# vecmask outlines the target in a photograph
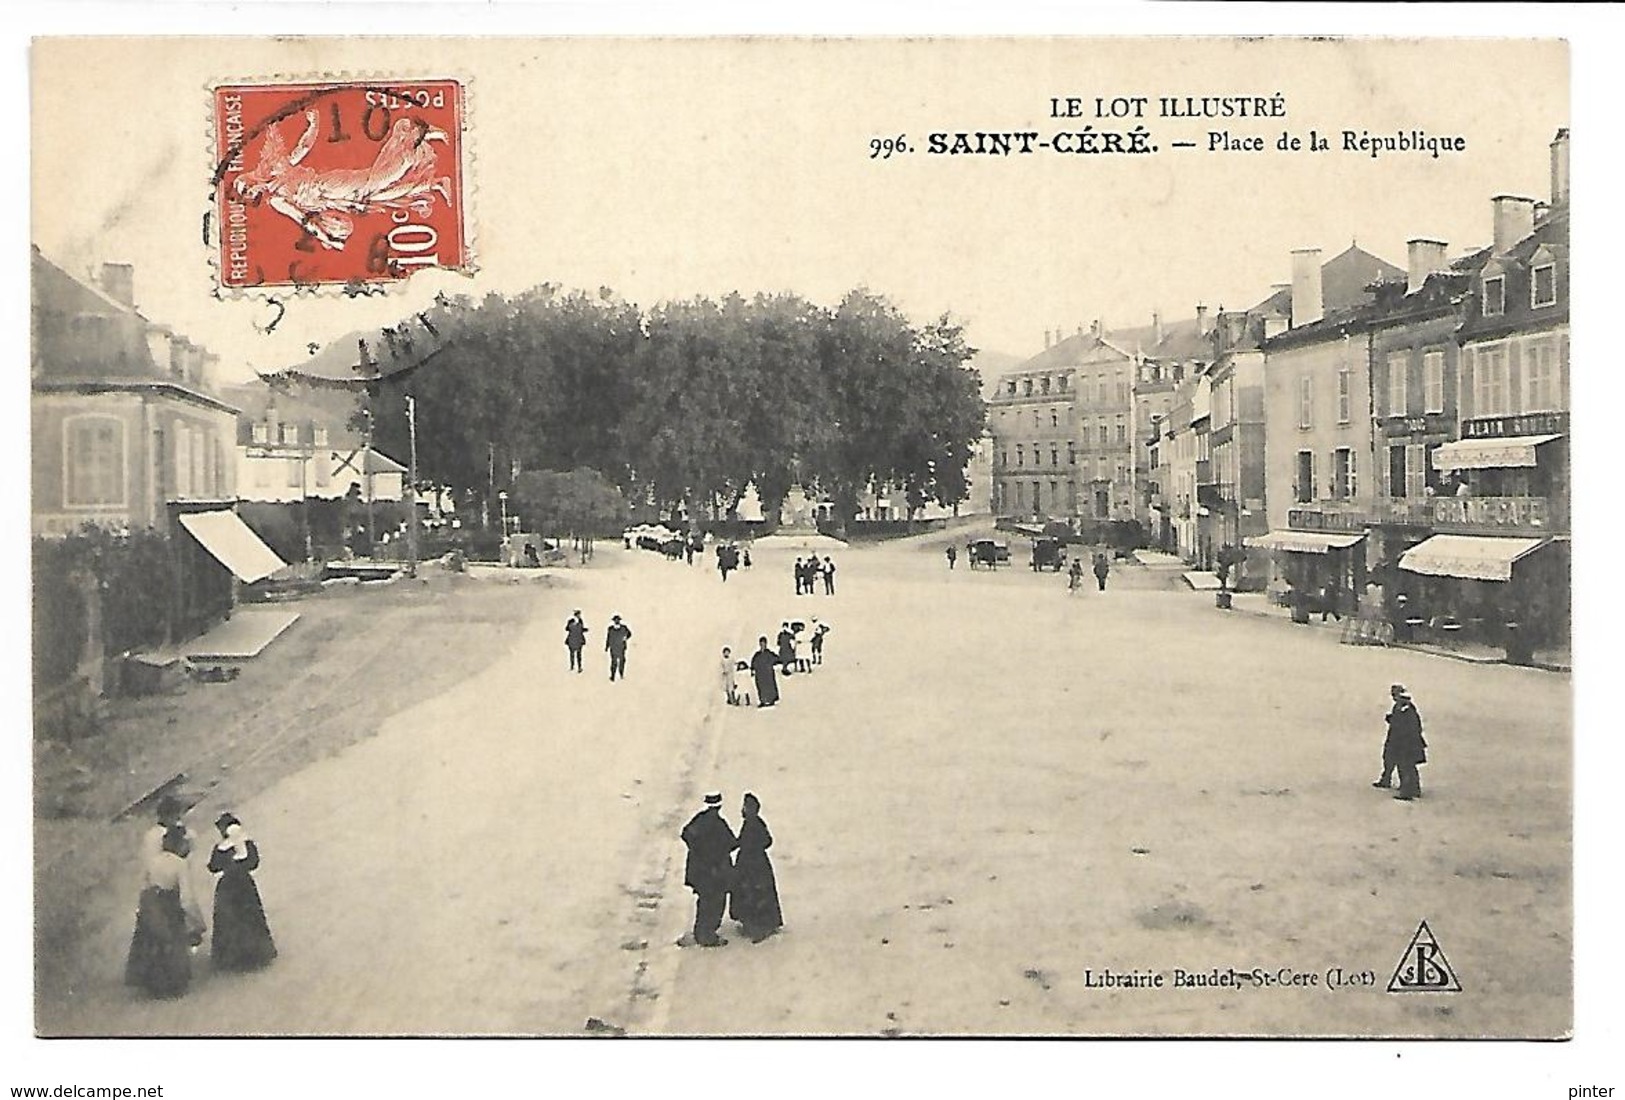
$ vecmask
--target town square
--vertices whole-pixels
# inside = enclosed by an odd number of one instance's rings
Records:
[[[148,1051],[150,1039],[698,1040],[1081,1040],[1334,1040],[1339,1065],[1379,1059],[1372,1085],[1409,1096],[1412,1040],[1504,1040],[1492,1049],[1568,1047],[1585,981],[1577,780],[1590,760],[1575,692],[1576,627],[1603,593],[1576,589],[1588,546],[1586,370],[1572,370],[1571,309],[1590,271],[1571,259],[1572,175],[1607,138],[1571,118],[1569,45],[1559,38],[1231,38],[271,38],[165,38],[45,38],[31,47],[35,199],[29,244],[30,916],[34,1042]],[[95,124],[130,142],[125,164],[87,166],[80,136]],[[78,73],[102,72],[127,109],[108,121],[79,95]],[[459,1060],[511,1044],[442,1044]]]

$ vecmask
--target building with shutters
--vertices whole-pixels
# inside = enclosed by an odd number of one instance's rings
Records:
[[[1422,433],[1420,457],[1408,435],[1403,460],[1391,442],[1385,553],[1395,591],[1403,591],[1415,629],[1509,646],[1566,645],[1570,616],[1569,308],[1569,132],[1561,129],[1551,144],[1551,201],[1503,195],[1492,199],[1493,243],[1453,268],[1452,285],[1460,285],[1451,333],[1433,330],[1409,358],[1390,352],[1373,361],[1375,384],[1394,410],[1404,398],[1407,417]],[[1403,461],[1404,497],[1395,493]],[[1403,382],[1394,368],[1408,367]]]
[[[236,498],[234,451],[238,411],[214,393],[211,376],[217,357],[181,335],[140,315],[134,304],[134,273],[131,264],[104,264],[95,280],[76,278],[34,249],[32,256],[31,439],[31,523],[34,534],[65,535],[89,523],[117,529],[172,529],[172,512],[216,505],[225,508]]]
[[[1375,518],[1373,480],[1369,473],[1373,437],[1369,367],[1370,285],[1405,274],[1398,268],[1353,246],[1323,266],[1316,248],[1293,252],[1288,328],[1264,340],[1265,504],[1269,533],[1245,539],[1246,546],[1271,552],[1272,582],[1303,601],[1348,612],[1356,611],[1367,584],[1366,535]],[[1327,287],[1335,287],[1336,299],[1328,301]]]

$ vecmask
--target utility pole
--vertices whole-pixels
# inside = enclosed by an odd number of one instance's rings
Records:
[[[415,412],[415,398],[407,394],[406,401],[409,435],[409,472],[405,495],[408,509],[408,577],[415,577],[417,573],[418,553],[418,524],[416,491],[417,469]]]
[[[367,515],[367,527],[369,539],[368,552],[369,560],[375,555],[377,545],[375,528],[372,459],[374,431],[373,414],[369,408],[366,415],[366,443],[363,458],[362,476],[365,483],[365,492]]]

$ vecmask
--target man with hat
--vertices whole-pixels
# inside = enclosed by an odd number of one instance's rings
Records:
[[[1399,774],[1399,789],[1394,797],[1399,800],[1414,800],[1421,795],[1418,766],[1426,762],[1426,743],[1423,737],[1421,719],[1405,687],[1401,684],[1392,684],[1390,690],[1393,706],[1385,718],[1388,728],[1383,749],[1383,773],[1372,786],[1387,789],[1395,769]]]
[[[721,815],[722,795],[719,791],[704,795],[704,807],[682,828],[681,837],[688,849],[684,882],[696,894],[696,913],[693,931],[694,941],[702,946],[722,946],[728,942],[717,934],[726,909],[727,896],[733,873],[732,852],[740,845],[737,837]]]
[[[578,608],[567,622],[565,630],[565,642],[569,656],[569,668],[578,673],[582,672],[582,652],[586,643],[588,629]]]
[[[627,644],[631,636],[631,630],[622,622],[621,615],[612,615],[612,623],[606,631],[606,648],[610,657],[609,677],[611,681],[625,678]]]

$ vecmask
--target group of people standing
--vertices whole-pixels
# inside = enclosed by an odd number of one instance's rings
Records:
[[[798,557],[794,563],[795,595],[815,594],[818,581],[822,578],[823,592],[827,595],[834,595],[836,566],[832,559],[826,555],[822,560],[815,554],[805,559]]]
[[[184,994],[191,984],[193,952],[201,946],[208,930],[192,875],[193,838],[183,821],[184,807],[170,795],[158,802],[155,822],[143,836],[141,845],[142,883],[125,973],[126,983],[153,997],[172,998]],[[252,874],[259,866],[259,850],[235,815],[226,811],[214,820],[220,839],[211,850],[206,869],[218,878],[213,894],[211,965],[215,971],[252,971],[266,966],[278,955]]]
[[[742,822],[737,835],[722,816],[722,793],[706,793],[701,810],[683,827],[681,838],[687,848],[684,884],[693,891],[697,900],[692,942],[712,948],[729,942],[718,934],[725,912],[754,944],[762,941],[784,927],[773,866],[766,852],[774,840],[761,813],[760,801],[752,792],[744,795],[741,808]]]
[[[609,680],[625,679],[627,647],[632,633],[619,614],[611,616],[611,623],[605,633],[605,649],[609,656]],[[583,670],[582,656],[589,630],[584,620],[582,610],[576,609],[566,623],[564,639],[568,654],[570,670],[580,674]]]
[[[826,637],[831,631],[830,625],[814,617],[809,622],[786,620],[776,638],[776,647],[765,634],[759,638],[758,648],[748,661],[737,659],[731,647],[723,646],[720,669],[722,688],[728,705],[743,705],[750,703],[750,696],[740,690],[739,674],[747,671],[751,674],[757,707],[772,707],[779,701],[778,676],[809,672],[822,663]]]

